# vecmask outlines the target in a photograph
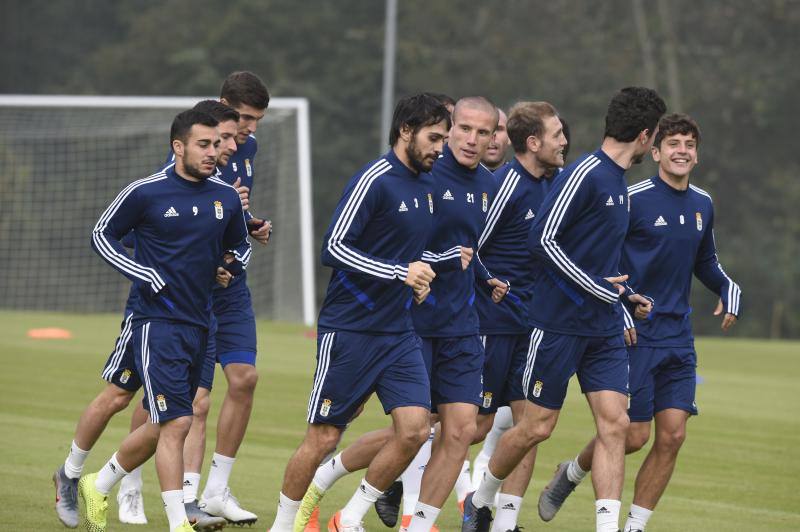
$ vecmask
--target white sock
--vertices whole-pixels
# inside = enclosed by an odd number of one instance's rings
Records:
[[[192,472],[184,472],[183,479],[184,477],[183,486],[183,499],[184,503],[190,503],[196,500],[198,492],[201,475],[200,473]]]
[[[476,508],[489,507],[493,504],[496,494],[500,488],[502,480],[497,478],[492,475],[491,471],[487,468],[478,490],[475,491],[472,498],[472,503]]]
[[[129,491],[142,491],[142,466],[139,466],[121,479],[119,491],[122,493]]]
[[[117,453],[114,453],[111,458],[101,469],[98,473],[95,483],[96,490],[107,496],[115,484],[120,481],[124,476],[128,474],[119,464],[117,460]]]
[[[235,457],[226,457],[215,452],[212,457],[211,467],[210,467],[207,481],[203,493],[203,498],[208,498],[223,493],[228,486],[229,479],[233,465],[235,461]]]
[[[621,501],[608,499],[598,499],[595,504],[596,506],[596,532],[617,532],[619,529],[619,513],[621,505]]]
[[[275,519],[270,529],[271,532],[293,532],[293,528],[296,515],[302,501],[295,501],[288,498],[281,491],[279,498],[279,502]]]
[[[173,531],[182,525],[187,520],[187,516],[184,505],[183,498],[183,490],[169,490],[161,493],[165,508],[169,524],[170,530]]]
[[[341,510],[341,524],[344,526],[356,526],[361,524],[364,516],[383,492],[372,486],[364,479],[362,479],[360,486],[345,507]]]
[[[500,493],[498,498],[496,514],[493,523],[492,532],[504,532],[515,529],[523,498],[508,494]]]
[[[431,456],[431,447],[434,434],[433,428],[428,439],[422,446],[416,455],[401,476],[401,480],[403,484],[403,515],[412,515],[417,503],[421,487],[421,483],[425,468]]]
[[[74,440],[71,442],[71,449],[65,461],[64,466],[65,473],[68,478],[73,479],[79,478],[81,475],[84,463],[88,457],[90,451],[85,451],[78,447]]]
[[[465,460],[460,473],[456,480],[454,488],[458,502],[462,502],[472,490],[472,485],[470,475],[470,464],[469,460]]]
[[[407,532],[429,532],[434,524],[440,512],[440,509],[420,502],[418,502],[414,510],[412,518],[408,527]]]
[[[647,523],[653,512],[654,511],[632,504],[628,516],[625,526],[624,531],[629,532],[640,530],[644,532]]]
[[[492,427],[485,439],[483,445],[482,450],[489,458],[493,453],[501,436],[504,433],[513,426],[513,417],[510,407],[500,407],[495,415]]]
[[[485,453],[485,448],[482,448],[481,450],[475,458],[473,462],[471,475],[472,491],[476,491],[483,477],[483,473],[488,466],[491,455]]]
[[[317,469],[312,482],[322,491],[326,491],[332,487],[334,483],[350,472],[343,466],[342,459],[342,454],[341,452],[324,463]]]
[[[588,473],[581,468],[578,462],[578,458],[577,457],[569,463],[567,470],[567,476],[568,480],[576,484],[578,484],[585,478]]]

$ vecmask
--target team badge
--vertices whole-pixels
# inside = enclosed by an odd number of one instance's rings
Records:
[[[248,177],[252,177],[252,167],[249,159],[245,159],[245,167],[246,173]]]
[[[485,392],[483,398],[483,408],[488,408],[491,406],[493,395],[491,392]]]
[[[432,215],[434,211],[434,206],[431,192],[427,194],[429,210]]]
[[[222,206],[222,202],[220,201],[214,201],[215,217],[220,220],[224,218],[223,217],[224,212]]]
[[[130,369],[125,369],[122,373],[120,377],[120,383],[125,384],[128,382],[132,373]]]
[[[160,394],[156,396],[156,401],[159,411],[163,412],[167,410],[167,405],[166,400],[164,395]]]
[[[320,410],[320,414],[322,417],[326,417],[329,415],[332,402],[330,399],[324,399],[321,406]]]
[[[483,212],[487,212],[488,208],[488,195],[486,192],[482,192],[482,210]]]
[[[534,385],[532,393],[534,397],[540,397],[542,390],[543,386],[543,382],[539,380],[537,380]]]
[[[702,231],[703,224],[702,220],[702,216],[700,212],[696,212],[696,223],[697,229],[698,231]]]

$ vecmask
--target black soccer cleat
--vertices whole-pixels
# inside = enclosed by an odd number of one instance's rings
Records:
[[[392,528],[396,526],[399,516],[403,493],[403,485],[401,481],[395,481],[376,501],[374,504],[375,509],[382,523],[387,527]]]
[[[479,508],[475,507],[472,501],[474,493],[470,493],[466,498],[464,502],[464,511],[461,532],[490,532],[491,523],[493,519],[490,507],[483,507]]]

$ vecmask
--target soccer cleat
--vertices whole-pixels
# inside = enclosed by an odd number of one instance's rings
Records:
[[[412,516],[410,515],[403,515],[401,518],[401,526],[398,532],[407,532],[411,522]],[[439,532],[439,529],[435,524],[431,526],[430,532]]]
[[[79,523],[78,496],[78,479],[70,479],[65,473],[63,464],[52,476],[56,491],[55,508],[59,519],[67,528],[77,528]]]
[[[185,520],[176,530],[175,528],[175,532],[195,532],[201,529],[198,529],[192,526],[188,520]]]
[[[470,493],[466,498],[464,502],[464,513],[461,530],[463,532],[490,532],[491,521],[493,520],[490,508],[486,507],[477,508],[473,505],[472,500],[474,493]]]
[[[138,489],[132,489],[124,491],[119,491],[117,495],[118,509],[118,515],[120,523],[133,524],[146,524],[148,523],[144,510],[142,492]]]
[[[211,515],[224,518],[230,523],[235,525],[254,524],[257,520],[257,515],[241,508],[237,499],[231,494],[230,489],[226,487],[222,493],[206,498],[204,494],[198,505],[199,509]]]
[[[346,526],[341,524],[341,510],[335,513],[330,519],[328,523],[328,532],[366,532],[362,524]]]
[[[193,526],[193,530],[200,532],[210,532],[220,530],[226,526],[227,522],[225,518],[210,515],[199,508],[196,500],[184,504],[188,520]]]
[[[400,512],[400,505],[402,501],[403,491],[403,485],[401,481],[395,481],[376,501],[374,504],[375,509],[381,521],[386,527],[393,528],[397,523]]]
[[[316,507],[312,513],[309,520],[304,529],[304,532],[320,532],[319,513],[319,507]]]
[[[462,518],[464,514],[464,500],[460,500],[462,501],[457,501],[457,505],[461,516]]]
[[[108,507],[107,496],[102,494],[96,489],[95,484],[97,477],[97,473],[93,473],[88,475],[81,477],[78,484],[78,494],[84,505],[84,526],[88,532],[105,532],[107,524],[107,513]]]
[[[576,484],[570,481],[567,476],[567,470],[571,461],[565,461],[558,465],[552,479],[545,487],[541,493],[538,502],[538,512],[541,519],[546,522],[552,520],[566,499],[575,488]]]
[[[315,511],[318,517],[318,507],[320,502],[324,496],[325,491],[320,489],[312,482],[306,492],[302,500],[296,515],[293,527],[293,532],[303,532],[307,530],[307,526],[310,522]]]

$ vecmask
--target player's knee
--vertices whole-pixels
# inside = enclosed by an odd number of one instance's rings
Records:
[[[395,433],[395,438],[399,446],[407,450],[412,453],[415,452],[426,442],[430,435],[430,428],[427,423],[417,423],[419,424],[408,425],[396,428]]]
[[[677,427],[671,430],[661,430],[657,432],[655,445],[664,452],[677,453],[685,440],[686,436],[686,432],[685,427]]]
[[[314,451],[323,457],[333,452],[336,448],[339,442],[342,433],[335,427],[331,425],[311,425],[308,432],[304,443],[311,447]]]
[[[449,443],[461,446],[467,446],[471,444],[477,432],[477,425],[474,419],[473,419],[463,421],[457,425],[445,428],[443,436]]]
[[[642,449],[649,439],[650,434],[648,430],[633,430],[633,426],[631,426],[627,435],[626,442],[626,454],[634,453]]]
[[[623,411],[618,413],[610,414],[604,416],[598,420],[598,436],[603,439],[612,439],[626,441],[630,422],[627,412]]]
[[[192,405],[193,411],[194,422],[205,422],[207,418],[210,408],[210,395],[206,393],[196,395]]]
[[[118,387],[114,385],[109,385],[102,397],[100,403],[105,405],[108,411],[111,415],[115,414],[125,409],[129,405],[135,394],[135,392],[131,392]]]
[[[242,365],[236,372],[232,372],[228,378],[229,392],[231,394],[248,397],[252,397],[258,380],[258,373],[255,366],[247,365]]]
[[[177,439],[183,442],[191,427],[192,421],[192,416],[183,416],[161,423],[160,428],[160,438]]]
[[[476,426],[476,430],[472,439],[472,444],[476,444],[482,442],[487,436],[492,429],[493,425],[493,416],[479,416]]]

